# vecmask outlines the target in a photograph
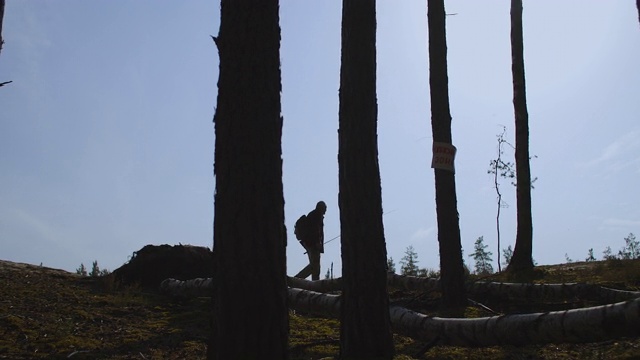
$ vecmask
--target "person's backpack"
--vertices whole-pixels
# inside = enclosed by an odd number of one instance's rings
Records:
[[[303,239],[308,232],[308,220],[306,215],[302,215],[296,222],[294,226],[294,233],[296,237],[299,241],[303,242]]]

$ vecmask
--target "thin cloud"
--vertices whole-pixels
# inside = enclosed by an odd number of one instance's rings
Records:
[[[621,219],[617,218],[608,218],[603,221],[603,226],[606,227],[629,228],[633,229],[634,228],[640,227],[640,220]]]
[[[58,243],[61,237],[57,233],[57,231],[51,226],[45,222],[33,215],[23,210],[19,209],[15,209],[11,212],[17,224],[20,224],[27,228],[34,230],[39,236],[41,238],[53,243]]]
[[[617,172],[624,170],[630,167],[640,167],[640,144],[637,140],[640,135],[640,131],[631,131],[620,137],[611,143],[603,149],[599,156],[582,164],[582,168],[591,168],[598,167]],[[635,170],[640,172],[640,168]]]
[[[432,227],[425,228],[421,228],[412,234],[411,239],[413,241],[422,241],[428,239],[435,231],[435,229],[432,225]]]

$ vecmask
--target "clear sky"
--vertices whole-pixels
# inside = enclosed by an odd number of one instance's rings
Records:
[[[146,244],[191,244],[212,247],[214,129],[212,121],[217,99],[218,53],[209,36],[219,33],[219,5],[218,1],[112,0],[6,1],[3,35],[6,43],[0,56],[0,81],[14,81],[0,90],[0,259],[46,265],[71,271],[96,259],[102,267],[114,270]],[[538,179],[533,190],[534,260],[544,265],[585,258],[590,247],[599,259],[606,245],[617,251],[630,231],[640,236],[640,28],[634,1],[538,0],[524,3],[525,62],[530,131],[531,170]],[[430,167],[431,137],[428,73],[426,1],[378,1],[378,65],[379,149],[387,252],[398,264],[409,244],[416,248],[420,267],[438,268],[433,171]],[[285,212],[289,233],[288,274],[296,274],[308,261],[293,234],[293,222],[323,199],[328,206],[324,227],[327,241],[339,235],[337,144],[341,1],[281,0],[283,141]],[[462,240],[467,265],[474,241],[481,235],[496,259],[496,196],[488,170],[490,160],[496,157],[496,136],[506,125],[508,140],[513,141],[513,117],[509,31],[509,1],[446,1],[448,54],[453,141],[457,147],[456,178]],[[509,207],[502,210],[502,245],[513,244],[515,236],[515,190],[504,180],[501,189]],[[321,273],[333,262],[335,275],[340,275],[340,244],[338,239],[326,244]]]

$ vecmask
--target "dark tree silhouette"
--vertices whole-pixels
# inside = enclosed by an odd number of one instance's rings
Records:
[[[3,21],[5,5],[5,0],[0,0],[0,52],[1,52],[4,42],[3,38],[2,37],[2,33]]]
[[[443,299],[442,303],[444,308],[457,309],[464,307],[466,303],[464,284],[464,271],[462,255],[454,172],[444,169],[434,168],[436,205]],[[428,0],[429,55],[430,95],[432,116],[431,123],[434,142],[452,144],[451,127],[451,117],[449,103],[447,65],[447,53],[444,0]]]
[[[386,248],[382,218],[381,191],[377,144],[376,54],[376,0],[344,0],[342,18],[342,45],[339,102],[339,196],[343,274],[343,287],[341,311],[341,341],[340,358],[345,359],[392,359],[393,349],[386,276]]]
[[[515,143],[516,182],[517,218],[517,230],[515,247],[511,261],[508,267],[508,271],[520,271],[534,268],[532,257],[532,244],[533,232],[531,206],[531,183],[529,145],[529,134],[524,63],[522,15],[523,11],[522,0],[511,0],[511,37],[512,59],[513,93],[513,99],[515,118]]]
[[[636,0],[636,4],[638,12],[638,18],[640,24],[640,0]]]
[[[219,51],[220,61],[217,104],[215,116],[215,158],[214,171],[216,179],[214,229],[214,262],[216,277],[214,304],[213,338],[208,352],[208,359],[288,359],[288,323],[284,213],[281,147],[282,126],[280,93],[281,89],[279,0],[222,0],[219,36],[214,39]],[[260,299],[260,305],[256,306],[255,299]]]

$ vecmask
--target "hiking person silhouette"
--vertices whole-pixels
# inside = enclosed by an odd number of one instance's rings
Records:
[[[306,215],[302,215],[296,222],[294,231],[297,239],[306,250],[309,260],[309,264],[300,271],[295,277],[304,279],[311,275],[313,280],[319,280],[320,276],[320,259],[321,255],[324,251],[324,240],[323,221],[327,206],[323,201],[319,201],[314,209]]]

